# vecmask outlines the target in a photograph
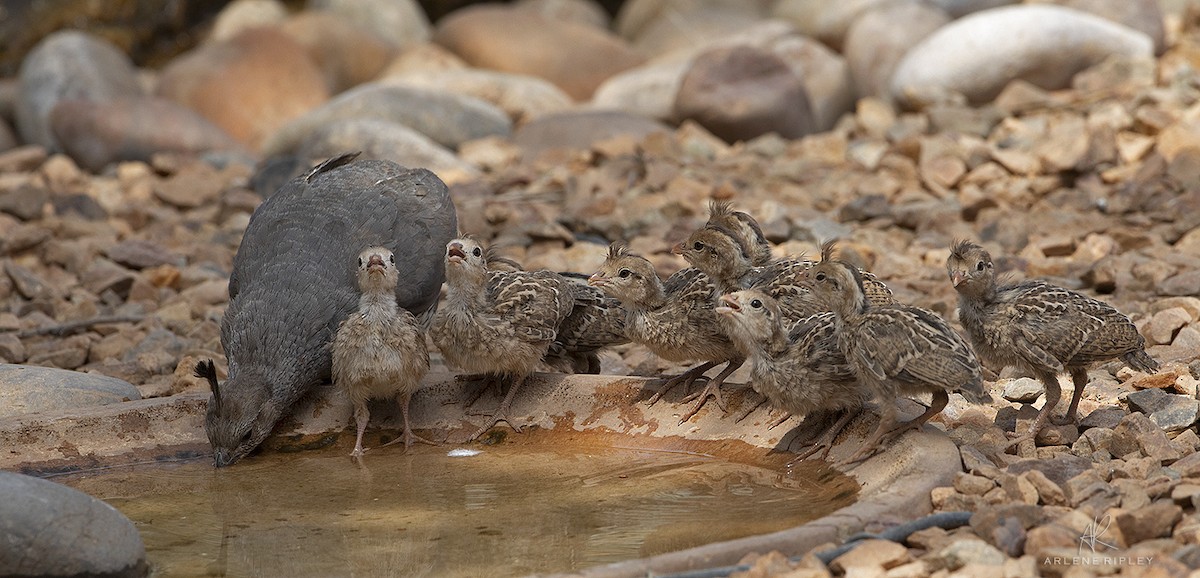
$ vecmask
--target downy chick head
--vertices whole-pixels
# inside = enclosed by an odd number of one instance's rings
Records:
[[[723,227],[738,237],[741,243],[747,250],[750,262],[755,265],[766,265],[771,259],[771,248],[758,222],[750,215],[742,211],[734,211],[731,201],[723,201],[713,200],[710,204],[710,216],[706,226]]]
[[[627,246],[621,243],[614,243],[609,246],[608,254],[605,261],[598,270],[589,277],[588,284],[599,289],[607,295],[615,298],[626,304],[636,306],[648,306],[659,296],[661,283],[653,266],[647,259],[629,252]]]
[[[394,290],[397,285],[399,276],[394,255],[391,251],[385,248],[376,246],[365,249],[359,254],[357,262],[357,277],[360,290],[365,293],[380,293]]]
[[[783,337],[780,325],[781,313],[777,301],[759,290],[749,289],[725,294],[720,297],[719,304],[715,309],[723,326],[732,339],[745,351],[764,348],[773,351],[780,345],[777,341]]]
[[[822,260],[811,268],[803,272],[800,277],[802,283],[811,290],[819,300],[834,311],[843,316],[863,312],[867,306],[861,277],[856,268],[844,262],[833,258],[835,241],[828,241],[822,245]]]
[[[725,284],[731,284],[751,270],[753,265],[749,251],[736,234],[721,226],[709,225],[695,231],[683,242],[675,245],[672,250],[675,254],[680,255],[692,265],[713,279]]]
[[[263,379],[257,375],[245,373],[230,376],[222,387],[218,385],[216,374],[209,360],[207,373],[202,374],[201,363],[196,367],[196,374],[207,379],[213,394],[208,403],[205,421],[205,431],[214,450],[214,462],[217,467],[224,467],[232,464],[244,457],[260,445],[270,433],[281,414],[278,403],[270,397],[268,387],[247,387],[242,384],[252,380]]]
[[[961,240],[954,243],[946,263],[948,275],[954,287],[959,293],[967,295],[979,295],[989,290],[995,283],[995,270],[990,254],[980,246],[967,240]]]
[[[447,281],[451,284],[462,282],[468,282],[482,283],[487,273],[487,263],[483,247],[476,241],[469,237],[461,237],[447,243],[445,260]]]

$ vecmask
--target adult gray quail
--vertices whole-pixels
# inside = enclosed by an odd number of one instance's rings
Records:
[[[947,406],[949,392],[959,391],[972,403],[985,403],[991,400],[983,389],[980,365],[970,346],[935,313],[905,304],[872,305],[865,297],[861,276],[855,267],[832,258],[833,242],[822,246],[822,261],[804,274],[805,281],[819,297],[833,306],[840,346],[848,362],[882,407],[880,423],[861,448],[845,461],[849,463],[869,456],[882,444],[906,430],[919,427]],[[894,402],[899,395],[909,396],[928,392],[933,395],[931,406],[920,417],[896,427],[896,410]]]
[[[804,426],[809,430],[810,447],[795,459],[804,459],[823,449],[826,456],[836,436],[854,416],[858,415],[870,393],[859,381],[839,345],[834,314],[830,312],[817,313],[792,323],[790,330],[786,330],[777,300],[758,290],[748,289],[723,295],[717,311],[728,334],[746,355],[752,369],[751,380],[755,389],[769,400],[772,405],[791,414],[805,416]],[[822,432],[818,430],[826,414],[837,414],[833,425]]]
[[[1015,366],[1037,377],[1045,385],[1046,400],[1027,434],[1017,437],[1010,446],[1036,436],[1061,398],[1061,389],[1057,376],[1066,370],[1073,378],[1074,392],[1065,416],[1072,422],[1077,420],[1078,403],[1088,382],[1087,368],[1097,362],[1119,358],[1136,370],[1154,373],[1159,364],[1145,352],[1145,341],[1131,321],[1109,304],[1042,281],[999,282],[990,253],[977,244],[963,240],[954,243],[946,264],[948,274],[958,294],[959,319],[979,355],[996,371],[1005,366]]]
[[[429,367],[429,357],[424,337],[416,319],[410,312],[397,306],[394,294],[399,277],[393,252],[383,247],[369,247],[358,256],[358,285],[361,291],[358,310],[352,313],[340,324],[332,344],[332,378],[335,385],[344,388],[353,404],[357,431],[355,447],[351,456],[363,455],[362,439],[369,420],[368,399],[395,397],[400,405],[403,422],[403,436],[387,444],[403,441],[407,449],[414,441],[435,444],[414,434],[410,428],[409,409],[411,397],[418,390]]]
[[[476,439],[501,421],[506,421],[516,393],[557,338],[559,325],[573,312],[575,304],[573,283],[552,272],[544,271],[494,271],[487,268],[483,247],[473,239],[464,237],[453,240],[446,245],[445,254],[447,295],[432,321],[429,333],[449,365],[468,372],[503,376],[511,381],[508,392],[495,412],[469,439]]]
[[[715,286],[707,276],[695,268],[686,268],[675,273],[664,283],[658,276],[652,264],[643,257],[629,252],[626,246],[620,243],[612,243],[604,264],[589,278],[589,283],[621,301],[626,311],[625,332],[630,340],[643,345],[663,359],[677,362],[699,360],[703,363],[667,381],[649,401],[653,403],[669,390],[679,384],[689,385],[711,368],[723,362],[727,365],[709,384],[717,387],[745,361],[720,327],[715,311],[716,301]],[[703,405],[706,395],[683,415],[681,423],[695,415]]]
[[[446,186],[432,173],[423,169],[407,169],[388,161],[354,160],[355,154],[333,158],[287,184],[255,209],[236,254],[229,282],[230,301],[222,321],[221,341],[228,360],[229,378],[219,387],[214,384],[204,425],[218,466],[229,466],[258,446],[301,397],[331,376],[330,343],[340,322],[359,305],[354,259],[365,246],[383,246],[397,255],[397,267],[407,272],[394,291],[399,306],[425,319],[435,310],[443,276],[442,249],[457,230],[456,214]]]

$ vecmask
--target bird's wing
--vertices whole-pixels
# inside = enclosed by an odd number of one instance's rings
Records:
[[[999,294],[999,302],[1008,308],[1008,316],[1014,321],[1009,328],[1019,353],[1032,363],[1059,371],[1064,364],[1076,356],[1084,345],[1092,341],[1093,336],[1104,326],[1106,305],[1069,290],[1038,281],[1028,281],[1003,288]]]
[[[488,294],[490,303],[489,312],[498,322],[508,324],[518,338],[529,341],[549,341],[555,338],[558,327],[570,312],[574,304],[573,292],[569,286],[570,282],[553,273],[545,271],[530,272],[516,271],[512,272],[490,272]]]

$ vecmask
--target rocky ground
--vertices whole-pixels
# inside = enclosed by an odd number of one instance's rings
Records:
[[[106,99],[76,100],[38,109],[22,96],[33,81],[0,83],[0,108],[19,129],[0,145],[0,361],[99,373],[133,384],[86,398],[98,402],[204,390],[190,372],[197,358],[216,358],[224,375],[219,330],[233,254],[254,208],[285,178],[313,158],[351,148],[436,170],[450,184],[463,230],[494,243],[527,267],[591,273],[611,240],[625,240],[667,274],[684,265],[668,248],[704,221],[708,199],[727,199],[758,217],[779,255],[814,254],[820,241],[839,237],[843,254],[885,279],[898,298],[954,319],[954,294],[943,267],[953,238],[979,239],[1013,278],[1040,277],[1100,297],[1134,318],[1164,370],[1145,376],[1113,363],[1097,367],[1081,404],[1081,427],[1054,427],[1013,454],[1003,454],[1004,432],[1031,420],[1041,391],[1033,381],[1005,371],[991,384],[997,403],[981,409],[956,399],[936,421],[961,447],[965,473],[931,496],[936,511],[976,511],[967,528],[919,531],[902,544],[870,540],[827,566],[811,558],[794,567],[777,556],[758,558],[748,575],[981,576],[1185,575],[1200,566],[1200,400],[1200,23],[1195,12],[1128,11],[1120,28],[1035,14],[1020,25],[1051,38],[1071,38],[1049,24],[1101,34],[1110,50],[1068,63],[1051,59],[1063,46],[1041,47],[1040,57],[994,45],[982,55],[956,50],[952,34],[939,53],[970,70],[1003,68],[996,59],[1021,58],[1068,77],[1056,81],[1033,70],[1024,80],[928,77],[893,49],[949,27],[967,2],[893,3],[846,15],[826,5],[823,20],[788,13],[818,2],[703,3],[666,17],[635,1],[614,24],[587,2],[519,2],[527,7],[563,7],[537,42],[589,42],[610,70],[577,61],[537,72],[498,62],[495,30],[543,23],[516,7],[444,19],[435,27],[387,31],[436,41],[395,46],[388,37],[355,34],[355,17],[317,9],[290,16],[273,2],[233,2],[207,43],[156,71],[137,71],[124,57],[90,49]],[[677,370],[639,347],[627,345],[604,357],[604,373],[650,375]],[[43,409],[23,390],[0,385],[0,413]],[[783,99],[732,119],[733,104],[760,92]],[[699,30],[725,44],[702,54],[693,39]],[[729,100],[705,101],[726,85],[743,86]],[[769,72],[748,81],[737,77],[749,62]],[[791,116],[796,97],[807,99],[807,114]],[[881,64],[867,55],[893,53],[897,58]],[[294,111],[290,118],[272,118],[266,109]],[[57,84],[48,89],[57,102],[67,91]],[[287,51],[307,46],[309,58]],[[762,135],[763,117],[776,132]]]

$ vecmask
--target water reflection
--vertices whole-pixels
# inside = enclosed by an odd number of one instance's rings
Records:
[[[439,576],[511,575],[569,570],[787,528],[849,504],[848,480],[823,483],[810,474],[783,475],[777,470],[724,461],[706,455],[609,448],[492,447],[473,457],[447,457],[448,449],[419,446],[406,453],[379,450],[359,464],[337,451],[265,455],[219,471],[202,462],[141,467],[56,479],[109,501],[136,522],[146,543],[149,559],[159,575],[260,576]]]

